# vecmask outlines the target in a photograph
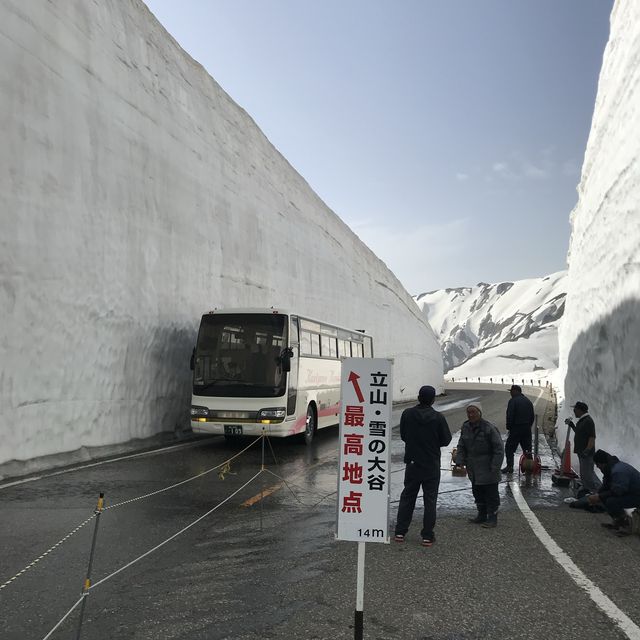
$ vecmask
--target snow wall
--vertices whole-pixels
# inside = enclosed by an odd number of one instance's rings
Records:
[[[569,256],[568,293],[565,312],[559,331],[561,374],[565,375],[565,407],[559,417],[559,422],[572,413],[569,406],[579,399],[587,402],[596,423],[597,445],[640,468],[640,428],[637,423],[640,412],[640,3],[636,0],[617,0],[612,11],[610,37],[604,55],[593,119],[582,171],[578,202],[572,214],[572,231]]]
[[[394,358],[394,399],[415,398],[420,384],[443,385],[441,353],[434,334],[411,297],[386,267],[311,189],[266,138],[253,121],[171,37],[140,0],[50,0],[46,2],[5,1],[0,4],[0,119],[4,139],[0,154],[0,463],[145,437],[189,424],[191,381],[189,360],[201,314],[209,309],[233,306],[278,306],[349,327],[365,329],[373,335],[376,356]]]

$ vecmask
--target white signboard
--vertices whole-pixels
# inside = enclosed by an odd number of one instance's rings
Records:
[[[389,542],[388,527],[389,497],[390,491],[392,387],[392,361],[387,359],[365,358],[344,358],[342,362],[339,447],[337,539],[362,542]]]

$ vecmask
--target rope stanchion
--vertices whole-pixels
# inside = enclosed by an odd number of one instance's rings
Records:
[[[111,505],[105,508],[105,511],[119,507],[157,495],[193,481],[227,465],[232,461],[244,453],[258,442],[261,438],[257,438],[249,444],[249,445],[233,456],[227,459],[221,463],[202,472],[179,482],[153,492],[148,493],[134,498]]]
[[[262,455],[261,453],[261,468],[260,472],[261,486],[260,513],[260,531],[263,531],[263,516],[264,494],[264,481],[265,461],[265,429],[263,425],[262,429],[261,446]]]
[[[165,540],[120,568],[93,584],[88,586],[86,590],[88,594],[97,587],[133,565],[179,536],[211,514],[236,495],[253,481],[262,472],[258,472],[239,488],[217,505],[188,525]],[[81,597],[47,634],[42,640],[48,640],[52,635],[68,617],[86,598],[84,591]]]
[[[238,453],[219,464],[196,475],[174,484],[150,493],[145,494],[131,499],[110,505],[104,508],[103,512],[154,496],[195,480],[223,467],[244,453],[258,442],[259,438],[252,442]],[[11,584],[21,576],[35,566],[44,558],[61,545],[96,517],[96,513],[94,513],[39,556],[9,579],[0,585],[0,591]]]
[[[107,576],[90,586],[89,591],[91,591],[116,575],[138,562],[144,558],[167,544],[194,526],[214,512],[236,495],[260,475],[261,471],[259,471],[240,487],[221,502],[191,523],[165,540]]]
[[[88,564],[87,573],[83,586],[82,599],[82,603],[79,616],[76,640],[80,640],[86,602],[91,584],[91,574],[95,550],[99,523],[104,504],[104,493],[100,493],[98,501],[96,506],[95,513],[96,518]]]

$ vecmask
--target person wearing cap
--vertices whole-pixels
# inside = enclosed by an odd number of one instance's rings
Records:
[[[506,466],[502,469],[502,473],[513,473],[515,451],[519,445],[524,454],[530,455],[532,446],[532,428],[535,418],[533,403],[523,394],[520,386],[514,384],[509,389],[511,395],[506,412],[506,428],[508,435],[505,445]]]
[[[619,531],[621,535],[625,535],[629,532],[625,528],[627,524],[627,518],[624,510],[628,508],[640,508],[640,472],[629,464],[621,461],[616,457],[603,450],[597,450],[593,457],[595,463],[603,474],[603,482],[598,492],[588,496],[588,502],[592,505],[602,504],[613,520],[613,523],[601,523],[605,527]]]
[[[419,405],[403,410],[400,423],[400,435],[405,444],[404,460],[405,464],[404,488],[400,497],[394,538],[395,542],[403,542],[411,522],[419,489],[423,487],[424,513],[421,533],[423,546],[432,546],[435,541],[436,504],[440,480],[440,448],[449,444],[452,437],[445,417],[432,408],[436,393],[432,386],[424,386],[419,389],[418,399]]]
[[[500,433],[496,426],[482,417],[482,408],[479,402],[469,403],[466,409],[468,420],[463,423],[457,447],[456,464],[466,465],[468,475],[472,485],[472,490],[478,513],[470,522],[480,524],[486,528],[493,528],[497,526],[497,515],[500,502],[498,490],[498,485],[501,478],[501,466],[504,455],[504,447]]]
[[[569,418],[565,422],[575,432],[574,441],[574,451],[579,461],[579,470],[580,480],[584,489],[590,493],[596,493],[601,485],[601,483],[595,472],[593,455],[594,457],[596,436],[594,421],[588,412],[588,405],[582,401],[578,401],[572,406],[574,414],[577,419],[576,424]]]

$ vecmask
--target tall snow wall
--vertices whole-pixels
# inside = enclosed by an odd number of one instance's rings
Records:
[[[423,382],[442,387],[442,360],[436,338],[414,302],[395,277],[314,192],[265,137],[253,121],[170,36],[140,0],[50,0],[46,2],[3,1],[0,5],[0,119],[3,134],[0,161],[0,463],[125,441],[188,424],[191,374],[188,365],[200,315],[214,306],[276,306],[372,333],[377,356],[394,358],[394,398],[413,397]]]
[[[586,401],[596,422],[598,447],[603,448],[629,462],[640,465],[640,427],[637,419],[640,414],[640,3],[636,0],[617,0],[612,10],[610,38],[605,51],[591,129],[584,160],[577,204],[572,214],[572,231],[569,256],[568,291],[565,314],[559,332],[561,373],[565,374],[564,386],[567,409],[561,418],[569,416],[568,406],[578,400]]]

